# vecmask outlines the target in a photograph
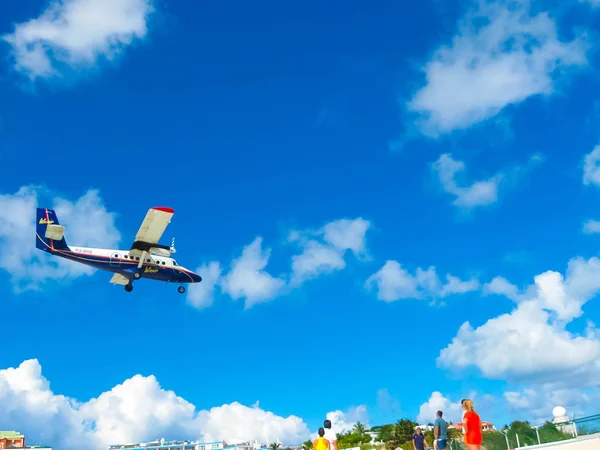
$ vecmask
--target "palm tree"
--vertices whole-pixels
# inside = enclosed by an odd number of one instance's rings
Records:
[[[271,444],[270,444],[269,448],[271,449],[269,450],[279,450],[282,444],[275,442]]]
[[[311,440],[306,440],[302,445],[302,450],[312,450],[313,448],[313,444]]]
[[[371,440],[371,436],[370,436],[366,433],[366,429],[365,425],[360,422],[357,422],[354,426],[352,432],[354,434],[358,436],[359,438],[359,442],[361,445],[370,441]]]
[[[365,433],[366,429],[365,425],[360,422],[358,422],[354,425],[353,430],[353,432],[357,434],[361,435]]]

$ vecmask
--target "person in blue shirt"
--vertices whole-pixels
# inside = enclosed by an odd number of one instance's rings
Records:
[[[442,411],[437,411],[436,415],[436,419],[434,423],[434,445],[435,449],[440,450],[445,450],[447,446],[447,431],[448,425],[446,421],[442,417],[443,414]]]
[[[420,427],[416,427],[416,432],[413,436],[413,444],[414,450],[424,450],[425,446],[428,446],[425,436],[421,431]]]

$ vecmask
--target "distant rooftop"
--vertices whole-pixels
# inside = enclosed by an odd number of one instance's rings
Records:
[[[20,439],[25,438],[23,437],[25,436],[18,432],[14,431],[0,431],[0,439],[8,439],[12,440],[16,439]]]

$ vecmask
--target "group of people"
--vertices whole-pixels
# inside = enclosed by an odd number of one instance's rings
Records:
[[[461,405],[464,411],[462,417],[462,422],[458,423],[462,428],[465,444],[469,450],[479,450],[482,443],[482,431],[481,420],[479,416],[474,410],[474,402],[470,399],[461,399]],[[338,450],[337,434],[331,429],[332,425],[330,420],[325,420],[323,427],[319,428],[318,433],[318,437],[313,443],[313,450]],[[434,450],[446,450],[448,437],[447,432],[448,428],[448,424],[443,417],[443,411],[437,411],[434,426]],[[412,440],[414,450],[424,450],[428,445],[426,438],[420,427],[417,427]]]
[[[330,420],[325,420],[323,427],[319,428],[318,433],[318,437],[313,443],[313,450],[338,450],[338,446],[337,435],[332,429],[332,424]]]
[[[470,399],[461,399],[461,405],[464,411],[462,417],[462,422],[458,423],[462,428],[465,444],[469,450],[479,450],[482,443],[482,431],[481,420],[479,416],[474,410],[474,402]],[[447,437],[448,424],[443,418],[443,411],[437,411],[434,426],[434,450],[446,450],[448,435]],[[414,450],[424,450],[428,445],[425,436],[422,432],[421,428],[417,426],[413,439],[413,444]]]

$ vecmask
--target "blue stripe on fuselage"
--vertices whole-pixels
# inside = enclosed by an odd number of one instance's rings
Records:
[[[61,250],[53,249],[46,245],[48,249],[48,253],[102,270],[120,274],[129,279],[133,278],[132,274],[136,271],[139,261],[89,254],[78,253],[70,250]],[[183,269],[176,267],[159,265],[151,263],[145,263],[141,268],[141,274],[143,278],[151,279],[170,282],[185,283],[194,283],[194,278]],[[37,237],[40,241],[45,243],[38,234]]]

